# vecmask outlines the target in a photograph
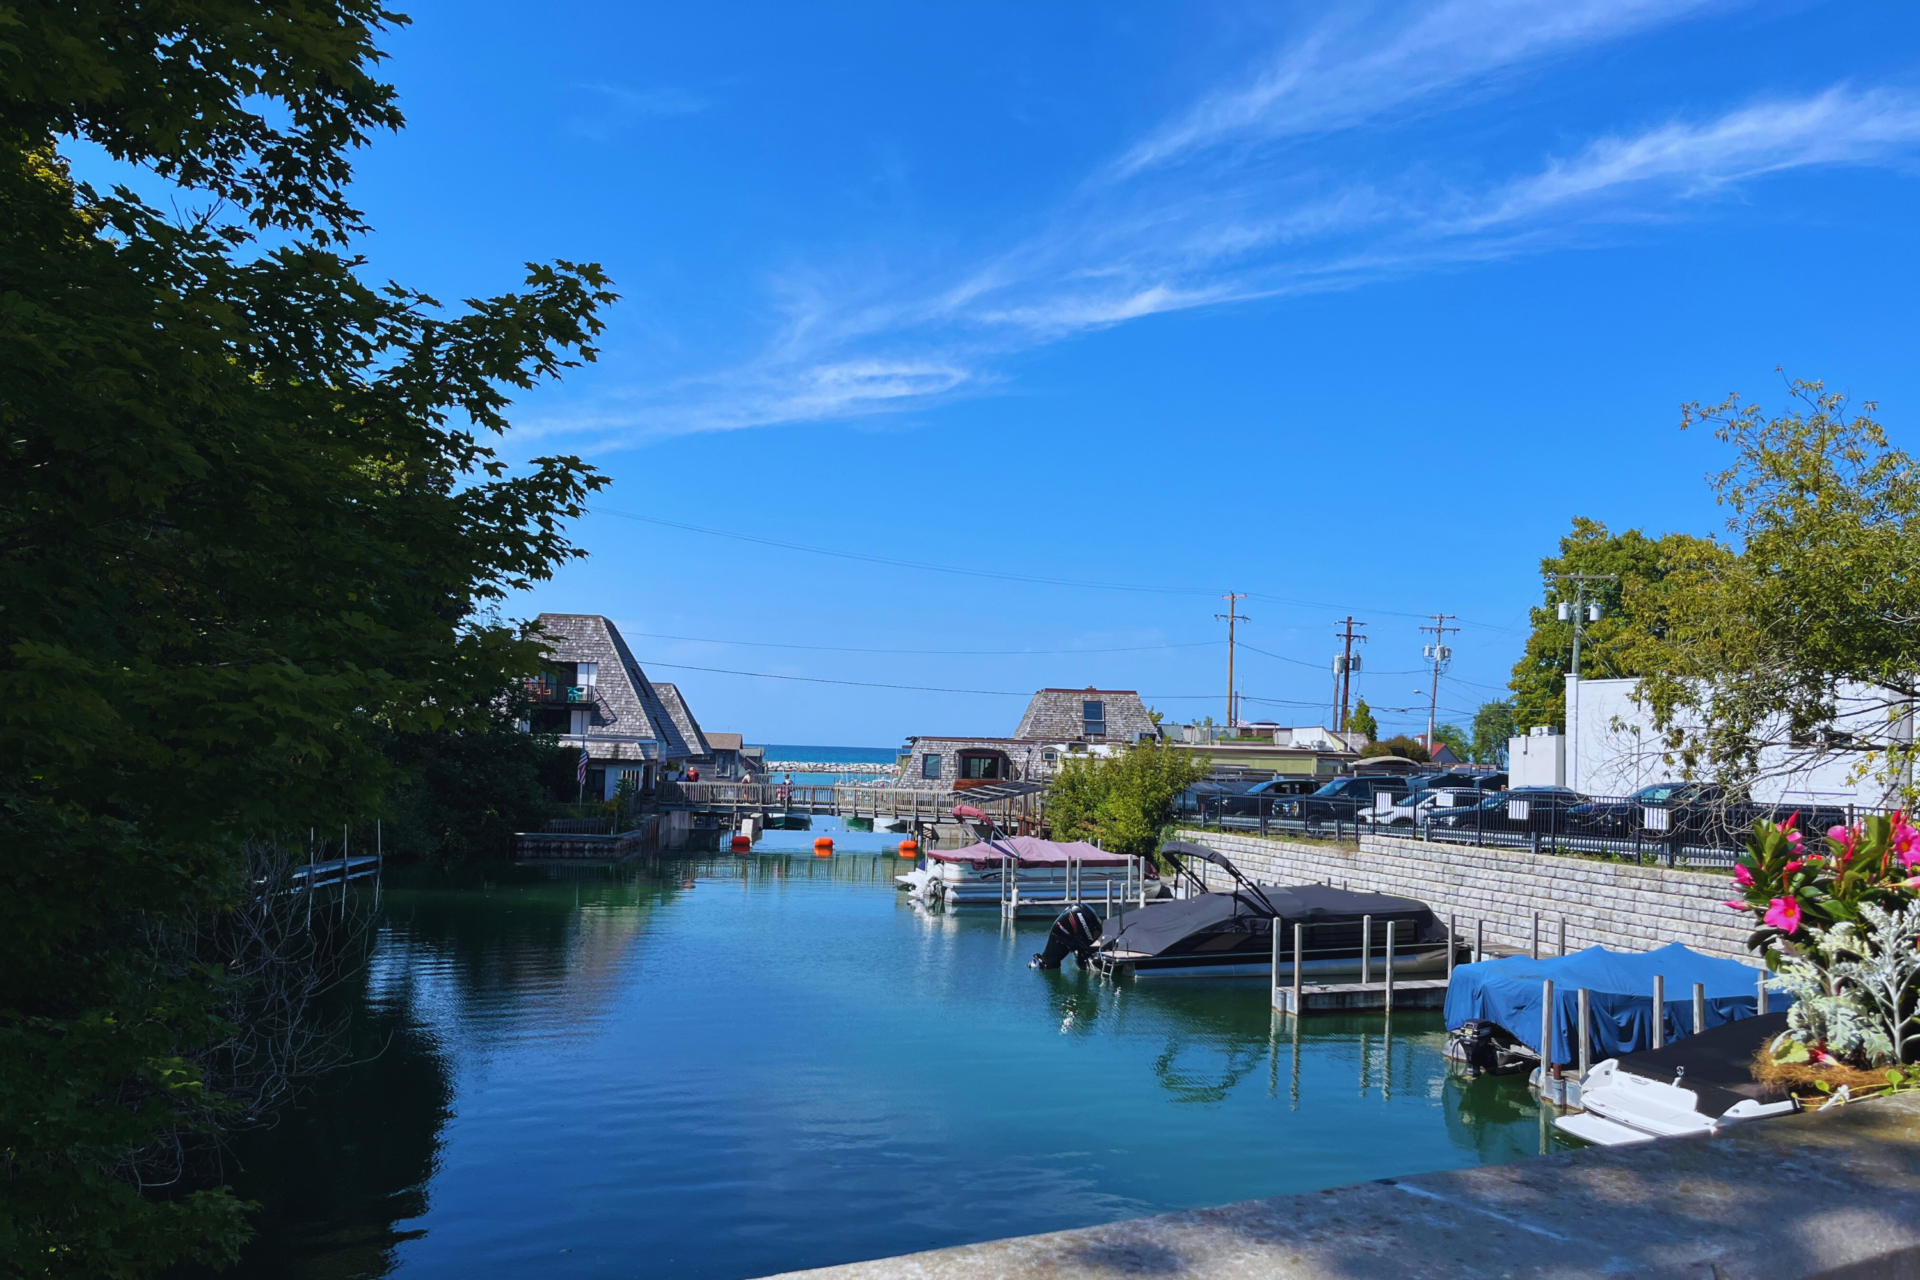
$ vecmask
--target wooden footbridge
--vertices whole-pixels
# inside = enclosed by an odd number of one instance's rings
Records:
[[[966,806],[983,812],[1005,830],[1029,829],[1042,817],[1044,785],[1037,782],[1009,782],[954,791],[842,783],[829,786],[815,786],[725,782],[664,782],[654,800],[659,809],[725,814],[734,819],[780,813],[903,821],[924,825],[953,824],[955,807]]]

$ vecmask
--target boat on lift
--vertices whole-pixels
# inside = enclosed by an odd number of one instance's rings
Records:
[[[895,879],[916,900],[950,909],[985,907],[1000,908],[1016,895],[1022,902],[1104,901],[1133,897],[1157,898],[1163,889],[1150,861],[1105,851],[1085,842],[1053,842],[1030,836],[1008,836],[997,833],[983,842],[952,851],[928,850],[922,856],[921,865]]]
[[[1084,966],[1107,975],[1150,978],[1272,977],[1275,929],[1280,931],[1282,969],[1290,974],[1295,925],[1302,931],[1302,979],[1318,982],[1358,980],[1364,967],[1383,974],[1389,926],[1393,929],[1396,974],[1408,978],[1446,970],[1447,926],[1436,921],[1430,908],[1417,900],[1315,884],[1284,886],[1254,884],[1225,856],[1202,845],[1177,840],[1164,845],[1161,852],[1178,873],[1188,896],[1114,912],[1093,934],[1086,906],[1063,914],[1050,933],[1046,949],[1034,961],[1035,967],[1054,968],[1070,953]],[[1233,888],[1213,892],[1190,868],[1198,860],[1219,867],[1232,879]]]

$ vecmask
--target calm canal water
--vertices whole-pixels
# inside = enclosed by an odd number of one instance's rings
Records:
[[[242,1142],[236,1186],[265,1205],[261,1234],[234,1275],[254,1278],[647,1276],[659,1280],[723,1280],[1402,1174],[1525,1157],[1540,1149],[1539,1117],[1519,1080],[1459,1081],[1444,1068],[1438,1014],[1350,1020],[1308,1020],[1299,1033],[1268,1014],[1260,982],[1106,985],[1070,967],[1055,974],[1026,969],[1046,926],[921,914],[893,886],[897,859],[874,855],[883,838],[834,831],[843,852],[828,860],[805,853],[815,832],[771,833],[755,857],[619,867],[501,870],[466,880],[387,885],[376,957],[355,997],[360,1063],[331,1074],[275,1129]]]

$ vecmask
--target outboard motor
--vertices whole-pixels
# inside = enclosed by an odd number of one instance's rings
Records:
[[[1464,1063],[1473,1076],[1501,1071],[1503,1066],[1499,1046],[1495,1038],[1496,1024],[1483,1020],[1468,1020],[1452,1033],[1448,1056]]]
[[[1029,968],[1057,971],[1068,954],[1074,954],[1082,967],[1088,967],[1094,949],[1103,929],[1102,921],[1088,905],[1079,904],[1062,913],[1054,922],[1049,932],[1043,952],[1035,954]]]

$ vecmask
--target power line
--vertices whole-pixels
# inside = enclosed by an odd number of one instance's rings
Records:
[[[897,690],[966,694],[984,696],[1033,697],[1033,691],[1002,691],[905,685],[835,679],[786,674],[756,672],[641,659],[636,659],[644,669],[649,667],[733,675],[756,678]],[[1182,695],[1141,694],[1141,698],[1165,701],[1192,699],[1216,699],[1220,694]]]
[[[640,659],[641,666],[679,670],[690,670],[757,678],[910,691],[920,691],[993,696],[1032,697],[1032,691],[1001,691],[889,684],[726,669]]]
[[[1086,649],[982,651],[957,650],[881,649],[730,640],[633,631],[625,631],[629,635],[689,642],[737,646],[885,655],[956,656],[1045,656],[1134,652],[1216,646],[1220,642],[1216,640],[1156,645]]]
[[[585,508],[590,512],[705,535],[819,555],[918,570],[1012,582],[1153,594],[1217,595],[1217,588],[1182,586],[1153,586],[1058,578],[952,566],[809,545],[731,530],[716,529],[596,505]],[[1248,594],[1248,598],[1307,607],[1334,610],[1348,607],[1316,601],[1257,592]],[[1429,615],[1376,608],[1373,612],[1396,617],[1423,618]],[[1490,630],[1509,631],[1514,628],[1468,620],[1471,626]]]
[[[1161,587],[1078,580],[957,567],[808,545],[733,531],[709,528],[598,506],[586,508],[592,512],[712,536],[826,556],[933,572],[1032,584],[1162,594],[1214,594],[1211,588]]]

